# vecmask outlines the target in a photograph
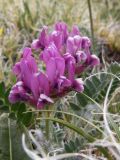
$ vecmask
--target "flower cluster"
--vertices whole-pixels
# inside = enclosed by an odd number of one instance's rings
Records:
[[[91,42],[89,38],[81,35],[77,26],[73,26],[71,32],[69,32],[66,23],[60,22],[55,25],[54,30],[49,34],[48,29],[45,25],[42,30],[38,38],[31,43],[31,48],[26,47],[23,51],[22,56],[20,61],[16,63],[12,70],[17,77],[17,82],[12,88],[9,95],[9,99],[12,104],[19,101],[25,101],[36,106],[39,110],[42,107],[47,104],[53,103],[56,98],[64,95],[72,90],[74,90],[78,92],[82,92],[84,90],[82,78],[75,78],[79,75],[88,67],[93,67],[99,64],[99,59],[94,55],[92,55],[90,50],[91,46]],[[34,50],[41,54],[39,56],[39,60],[45,64],[45,71],[40,71],[38,63],[34,57],[32,53]]]

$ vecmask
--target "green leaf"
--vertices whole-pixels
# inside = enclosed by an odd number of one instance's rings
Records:
[[[23,114],[22,122],[25,126],[29,126],[31,123],[33,119],[33,113],[32,112],[28,112],[28,113]]]
[[[22,121],[23,117],[23,112],[27,111],[26,110],[26,105],[23,103],[22,102],[19,106],[18,112],[17,113],[17,117],[18,121]]]
[[[43,120],[44,119],[56,122],[61,124],[76,132],[77,133],[88,140],[90,142],[94,142],[95,140],[95,138],[89,134],[85,132],[82,128],[78,127],[75,126],[75,125],[65,121],[66,120],[63,120],[55,118],[50,117],[52,118],[47,118],[41,117],[43,118],[38,118]],[[105,156],[109,158],[109,160],[112,160],[111,155],[109,155],[106,149],[101,147],[98,147],[100,150]]]
[[[111,64],[109,68],[109,71],[113,73],[114,74],[120,74],[120,64],[116,62],[115,62],[111,63]]]
[[[75,152],[73,153],[78,152],[79,152],[82,147],[83,147],[84,143],[82,141],[82,137],[81,139],[75,138],[75,140],[71,140],[67,142],[66,142],[64,147],[66,152]]]
[[[84,86],[84,92],[82,93],[78,93],[76,97],[77,97],[77,103],[84,107],[88,104],[93,103],[92,99],[97,102],[99,103],[103,102],[104,98],[106,94],[106,91],[110,82],[111,78],[112,77],[108,74],[102,73],[100,73],[100,76],[95,75],[86,80]],[[114,78],[113,84],[110,91],[109,97],[111,97],[113,92],[115,91],[118,86],[120,86],[120,81],[116,78]],[[86,97],[90,97],[91,98],[86,98]]]
[[[16,104],[12,104],[11,107],[11,111],[16,112],[18,112],[20,105],[20,103],[14,103]]]
[[[0,107],[3,106],[4,103],[3,99],[0,99]]]
[[[4,97],[5,95],[4,99],[5,103],[9,105],[10,104],[8,98],[11,88],[8,88],[6,91]]]
[[[95,86],[99,86],[101,83],[101,82],[95,75],[94,78],[92,80]]]
[[[74,131],[85,138],[90,142],[93,142],[95,140],[94,137],[93,137],[89,134],[85,132],[84,131],[83,129],[75,126],[75,125],[68,122],[67,121],[55,118],[50,117],[52,118],[43,118],[42,116],[42,119],[50,120],[61,124],[65,126]]]
[[[74,152],[76,148],[76,147],[75,143],[73,143],[75,142],[71,140],[69,143],[70,147]]]
[[[120,143],[120,133],[119,126],[116,124],[111,116],[109,116],[109,120],[111,125],[115,132]]]
[[[96,91],[96,87],[94,83],[94,82],[88,79],[86,82],[86,85],[89,90],[90,94],[96,93],[97,89]]]
[[[81,109],[79,106],[73,103],[69,103],[72,109],[72,110],[76,111],[80,111]]]
[[[3,112],[9,112],[9,107],[6,105],[0,105],[0,111]]]
[[[86,98],[83,94],[79,93],[76,95],[79,105],[82,107],[85,107],[87,104]]]
[[[72,148],[67,144],[64,144],[65,151],[68,153],[69,153],[73,152]]]
[[[22,133],[20,129],[15,120],[12,120],[8,119],[8,114],[2,114],[0,117],[0,160],[30,160],[27,156],[22,147],[21,140]]]
[[[80,143],[80,141],[77,137],[75,141],[76,146],[82,145]]]
[[[0,85],[0,98],[4,98],[5,90],[5,86],[4,82],[1,82]]]
[[[16,117],[14,112],[12,112],[9,114],[9,118],[15,120],[16,120]]]

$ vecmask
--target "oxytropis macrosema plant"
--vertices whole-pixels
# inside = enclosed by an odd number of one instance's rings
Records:
[[[13,68],[13,72],[17,78],[17,82],[12,88],[9,95],[9,100],[11,103],[15,103],[19,101],[23,101],[35,106],[38,109],[40,109],[47,105],[52,104],[58,98],[64,96],[71,91],[74,90],[78,92],[82,92],[84,90],[84,86],[83,82],[81,78],[77,78],[78,76],[80,77],[81,73],[85,71],[88,67],[91,68],[99,64],[99,58],[92,54],[91,53],[91,42],[88,37],[82,36],[77,26],[73,26],[71,31],[69,33],[67,25],[63,22],[59,22],[54,26],[54,30],[48,33],[48,27],[44,26],[38,38],[33,41],[30,48],[26,47],[23,51],[20,61],[15,64]],[[36,55],[33,54],[38,54],[39,58],[35,59]],[[43,69],[39,65],[43,63]]]

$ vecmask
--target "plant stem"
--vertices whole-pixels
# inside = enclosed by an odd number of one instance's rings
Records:
[[[109,4],[108,0],[105,0],[105,2],[107,13],[108,18],[109,16]]]
[[[11,134],[11,130],[10,125],[11,127],[10,123],[10,119],[8,117],[8,122],[9,134],[9,148],[10,156],[10,160],[12,160],[12,147]]]
[[[93,22],[92,11],[91,4],[90,0],[87,0],[89,13],[90,23],[91,30],[91,34],[93,46],[93,49],[95,47],[94,44],[94,31]]]
[[[9,140],[9,148],[10,156],[10,160],[13,160],[12,153],[12,146],[11,133],[11,121],[9,117],[8,118],[8,126]],[[11,109],[10,105],[9,108],[9,114],[11,110]]]
[[[48,141],[49,137],[49,119],[46,119],[49,118],[49,112],[46,112],[46,117],[45,121],[46,125],[45,131],[46,129],[46,138]],[[48,108],[50,107],[46,106],[46,110],[50,109]]]

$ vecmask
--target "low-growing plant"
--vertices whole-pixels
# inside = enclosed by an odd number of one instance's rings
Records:
[[[32,4],[26,0],[19,2],[10,0],[11,8],[9,2],[4,1],[0,7],[1,10],[0,15],[1,19],[0,24],[0,45],[2,46],[0,52],[0,115],[0,159],[9,160],[25,160],[29,159],[38,160],[56,160],[60,159],[81,160],[87,159],[94,160],[103,159],[113,160],[119,159],[120,155],[120,128],[119,124],[120,120],[119,116],[120,108],[120,66],[118,62],[111,63],[111,61],[106,61],[103,56],[104,49],[102,44],[101,46],[102,50],[98,50],[99,35],[101,37],[101,22],[107,24],[114,23],[113,19],[119,21],[119,15],[115,16],[119,9],[119,3],[110,1],[95,1],[87,0],[83,2],[71,0],[68,2],[64,0],[59,2],[55,0],[51,1],[47,0],[40,2],[37,0]],[[116,35],[112,37],[113,42],[111,46],[116,46],[119,48],[119,42],[115,40],[117,33],[112,29],[108,32]],[[105,33],[103,41],[108,39],[109,35]],[[56,25],[52,29],[52,23],[59,21]],[[37,37],[37,31],[40,31],[37,39],[32,39]],[[116,12],[112,5],[110,5],[115,3]],[[103,11],[98,11],[98,4],[101,9]],[[75,25],[70,29],[73,24],[78,24],[79,28]],[[10,19],[7,15],[12,13],[12,15]],[[97,56],[101,56],[101,63]],[[91,22],[91,32],[89,32],[90,24]],[[44,24],[49,25],[49,29]],[[63,21],[67,22],[68,27]],[[41,31],[39,28],[42,26]]]

